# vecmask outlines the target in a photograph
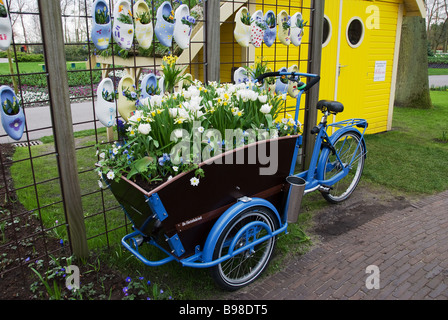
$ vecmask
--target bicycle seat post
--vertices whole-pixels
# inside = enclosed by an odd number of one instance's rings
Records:
[[[321,119],[321,122],[320,122],[325,128],[327,124],[327,119],[329,114],[328,110],[325,110],[323,113],[323,115]]]

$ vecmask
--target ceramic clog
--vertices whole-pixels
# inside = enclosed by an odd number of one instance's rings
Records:
[[[174,39],[181,49],[186,49],[189,47],[191,34],[193,27],[190,25],[183,22],[188,22],[188,19],[195,19],[192,17],[190,17],[190,13],[189,8],[186,4],[182,4],[176,9],[175,14],[174,38]]]
[[[155,27],[155,33],[159,42],[163,45],[167,47],[171,47],[173,38],[175,22],[174,24],[174,13],[170,2],[166,1],[158,8],[156,17],[157,21]]]
[[[289,46],[290,44],[290,18],[288,14],[285,10],[283,10],[277,15],[278,33],[278,38],[283,45]]]
[[[128,89],[135,92],[134,83],[134,78],[126,74],[120,81],[117,88],[118,92],[117,107],[119,113],[126,122],[130,116],[132,112],[136,110],[136,102],[128,99],[123,93],[124,90]]]
[[[120,20],[120,15],[127,16],[132,22],[132,15],[130,3],[128,0],[120,0],[115,4],[114,13],[113,36],[115,41],[121,48],[125,50],[129,50],[132,46],[134,35],[134,27],[133,23],[128,24]]]
[[[115,120],[116,108],[115,99],[113,99],[114,87],[112,80],[109,78],[104,78],[99,84],[97,90],[97,102],[95,110],[96,115],[99,121],[106,127],[110,127],[115,124]]]
[[[243,7],[236,13],[235,17],[235,21],[236,25],[234,31],[234,35],[235,39],[240,46],[245,47],[249,47],[249,45],[251,40],[251,36],[250,15],[248,10],[246,7]],[[250,23],[246,24],[241,20],[244,19]]]
[[[241,67],[239,67],[234,73],[234,80],[235,84],[237,84],[246,83],[250,81],[248,74],[247,76],[247,71],[245,68]]]
[[[4,11],[5,14],[2,16],[0,16],[0,49],[2,50],[6,50],[10,47],[12,39],[12,29],[9,17],[9,15],[6,3],[4,0],[0,0],[0,6],[4,6],[5,10]]]
[[[276,39],[277,33],[277,26],[275,14],[272,10],[268,10],[270,11],[267,11],[264,17],[265,25],[266,23],[266,30],[264,31],[264,35],[263,40],[266,45],[266,46],[271,47],[274,43]]]
[[[299,76],[295,76],[293,81],[288,79],[288,87],[287,91],[290,96],[294,98],[296,98],[299,92],[299,91],[297,88],[297,87],[299,80]],[[293,65],[289,67],[287,71],[290,72],[294,72],[298,73],[299,71],[299,69],[297,65]],[[292,76],[288,77],[291,78],[291,77]]]
[[[110,42],[111,34],[111,22],[108,5],[105,0],[96,0],[92,8],[92,25],[91,38],[95,46],[99,50],[104,50],[108,48]],[[98,15],[102,15],[105,19],[105,21],[99,21]]]
[[[0,107],[1,119],[2,125],[6,133],[13,139],[17,141],[21,139],[24,131],[25,123],[25,118],[23,110],[13,90],[8,86],[0,86],[0,101],[1,105]],[[19,109],[16,114],[12,114],[12,110],[8,106],[8,100],[10,104],[18,103]],[[4,106],[7,108],[5,113]]]
[[[288,87],[288,83],[287,76],[278,76],[275,85],[275,92],[278,94],[283,94],[287,93]],[[279,70],[277,71],[281,72],[286,72],[289,70],[285,67],[283,67]]]
[[[157,79],[154,73],[150,73],[143,78],[141,84],[141,98],[148,98],[153,95],[156,94],[157,87],[158,87],[157,83]]]
[[[138,0],[134,5],[133,9],[134,14],[135,34],[138,43],[141,48],[147,49],[151,46],[153,38],[153,25],[152,21],[144,23],[142,22],[141,15],[145,14],[147,17],[151,17],[150,10],[145,0]]]
[[[163,95],[165,92],[165,85],[164,81],[165,79],[163,75],[159,78],[158,82],[158,86],[160,93],[159,91],[159,95]]]
[[[290,36],[291,42],[294,46],[300,46],[302,40],[303,32],[303,22],[302,15],[299,11],[292,16],[291,17],[291,32]]]
[[[259,47],[261,46],[263,41],[264,33],[266,27],[264,24],[263,13],[261,10],[257,10],[252,16],[251,21],[251,37],[250,37],[252,45],[258,48]]]

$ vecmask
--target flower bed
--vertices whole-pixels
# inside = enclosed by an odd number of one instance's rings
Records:
[[[122,140],[111,144],[99,144],[98,149],[98,165],[97,170],[100,176],[110,180],[118,180],[122,176],[135,180],[141,180],[150,185],[155,185],[186,171],[195,170],[195,177],[191,179],[191,185],[197,186],[204,172],[197,167],[199,163],[225,151],[248,144],[257,140],[268,139],[297,134],[301,125],[290,118],[278,118],[284,102],[282,96],[269,92],[267,89],[250,84],[220,84],[213,82],[206,84],[196,81],[174,93],[166,93],[162,95],[156,95],[137,101],[137,110],[129,117],[128,122],[120,124],[119,129]]]

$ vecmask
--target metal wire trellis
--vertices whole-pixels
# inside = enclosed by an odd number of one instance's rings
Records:
[[[44,60],[28,64],[21,62],[21,56],[30,56],[31,52],[45,54],[45,47],[39,30],[33,30],[37,40],[24,43],[16,25],[9,51],[10,57],[8,69],[0,74],[0,84],[13,87],[21,103],[26,118],[24,134],[19,142],[11,140],[4,131],[0,131],[0,278],[9,273],[24,273],[29,264],[38,260],[50,261],[51,255],[70,255],[69,226],[65,214],[58,165],[58,156],[54,140],[52,122],[59,119],[51,119],[48,92],[47,74]],[[94,164],[99,159],[96,151],[99,144],[120,139],[118,130],[104,127],[95,116],[97,84],[105,77],[112,78],[116,90],[120,79],[126,73],[135,76],[135,86],[139,86],[141,78],[148,73],[160,74],[159,58],[166,54],[184,54],[187,58],[180,62],[193,77],[202,81],[206,79],[207,58],[206,27],[208,22],[203,0],[170,1],[174,9],[182,3],[197,10],[197,29],[191,38],[189,48],[181,52],[174,43],[171,48],[162,48],[155,35],[150,50],[145,51],[148,55],[141,59],[142,52],[135,41],[126,60],[122,58],[112,36],[108,55],[97,50],[91,40],[92,18],[92,0],[74,0],[72,12],[63,11],[61,17],[67,36],[63,44],[66,50],[68,75],[74,128],[66,128],[75,132],[75,145],[78,168],[74,168],[78,174],[81,186],[81,195],[87,232],[86,236],[90,248],[109,248],[118,244],[120,239],[131,227],[120,207],[109,191],[98,185]],[[290,14],[298,11],[310,20],[313,13],[314,1],[270,0],[239,1],[234,0],[219,1],[221,6],[231,6],[232,12],[220,20],[220,73],[222,82],[233,81],[233,73],[238,67],[253,65],[257,57],[263,57],[273,71],[295,64],[304,72],[309,72],[312,24],[306,26],[302,45],[298,47],[286,47],[277,40],[270,49],[264,44],[259,48],[242,48],[233,37],[234,21],[235,14],[241,6],[246,6],[252,14],[256,10],[273,10],[276,15],[283,9]],[[36,0],[28,3],[28,10],[16,10],[16,3],[12,0],[6,2],[12,20],[23,19],[33,21],[36,28],[40,26],[40,17]],[[153,27],[155,23],[155,13],[162,0],[147,1],[151,10]],[[284,114],[291,112],[295,102],[288,98],[285,102]],[[115,1],[108,0],[110,15],[112,16]],[[82,34],[73,35],[75,21]],[[115,121],[121,120],[117,111]],[[70,57],[75,57],[77,61],[71,61]],[[306,110],[304,104],[300,112]]]

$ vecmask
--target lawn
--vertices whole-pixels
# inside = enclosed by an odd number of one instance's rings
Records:
[[[428,71],[428,75],[448,75],[448,68],[429,68]]]
[[[394,108],[393,128],[390,132],[368,135],[366,139],[368,153],[362,180],[364,185],[382,186],[408,196],[431,194],[448,189],[446,170],[448,166],[448,91],[430,91],[434,107],[429,110],[424,110],[405,108]],[[79,176],[83,198],[83,205],[90,249],[101,253],[100,262],[117,268],[125,276],[134,278],[143,277],[170,289],[170,294],[177,299],[201,299],[213,296],[218,293],[206,269],[184,268],[176,263],[171,263],[155,268],[145,267],[120,245],[120,238],[130,231],[122,227],[125,223],[124,215],[109,190],[100,190],[97,176],[92,170],[97,159],[95,155],[97,139],[89,133],[76,137]],[[60,201],[61,195],[57,181],[58,174],[52,139],[48,137],[43,145],[30,147],[31,153],[34,158],[31,164],[28,148],[17,148],[14,157],[15,163],[11,169],[17,191],[20,201],[28,209],[40,214],[46,228],[57,227],[51,231],[56,239],[67,239],[64,214]],[[305,197],[302,208],[306,208],[298,223],[289,225],[289,235],[280,237],[276,256],[268,270],[271,274],[282,266],[282,261],[293,254],[300,254],[306,251],[311,244],[304,232],[311,223],[313,209],[329,205],[318,195],[314,197]],[[144,247],[141,252],[150,254],[153,259],[161,258],[158,252]],[[33,182],[33,172],[31,165],[34,169],[34,178],[39,183],[35,189]],[[105,133],[101,132],[97,141],[105,140]],[[106,230],[105,223],[108,230],[116,229],[111,233],[104,234]],[[111,250],[105,250],[106,244],[110,244]],[[38,193],[39,203],[35,200]]]
[[[17,69],[14,63],[14,69],[17,74],[20,74],[20,84],[27,87],[22,87],[22,90],[28,91],[29,87],[45,89],[48,86],[46,76],[43,69],[44,62],[20,62]],[[92,72],[86,68],[86,64],[85,61],[77,61],[75,62],[67,62],[68,78],[69,87],[82,86],[90,87],[92,82],[97,85],[101,80],[101,71],[96,68]],[[8,63],[0,63],[0,81],[6,85],[12,85],[12,77],[10,76],[9,65]]]
[[[13,63],[16,73],[35,73],[44,72],[43,68],[44,62],[19,62],[18,65],[19,72],[17,72],[16,65],[17,64]],[[86,69],[86,61],[75,61],[73,62],[67,62],[67,70],[79,70]],[[0,63],[0,75],[10,75],[9,64],[7,63]],[[74,69],[72,64],[74,64]]]
[[[428,110],[405,108],[395,108],[392,131],[385,133],[367,136],[366,140],[368,152],[365,170],[362,179],[380,185],[411,194],[416,193],[430,194],[443,191],[448,189],[448,179],[446,179],[446,169],[448,165],[448,145],[447,141],[448,131],[448,91],[430,91],[433,104],[433,108]]]

